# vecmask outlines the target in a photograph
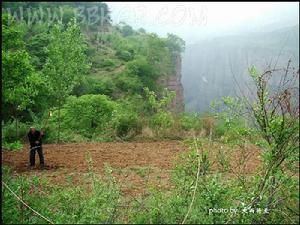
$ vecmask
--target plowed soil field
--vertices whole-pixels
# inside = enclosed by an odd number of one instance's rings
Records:
[[[168,189],[170,184],[170,171],[175,160],[180,153],[188,150],[188,146],[179,141],[159,141],[155,142],[127,142],[97,143],[62,144],[58,145],[54,144],[47,144],[43,145],[46,168],[42,169],[39,168],[39,159],[36,152],[36,167],[32,169],[28,168],[29,160],[29,146],[25,145],[21,151],[12,151],[2,150],[2,164],[9,166],[14,174],[20,174],[28,176],[36,175],[47,177],[51,183],[62,185],[75,185],[84,182],[82,178],[88,173],[90,167],[97,174],[103,175],[106,165],[112,168],[112,174],[118,179],[123,194],[128,195],[134,195],[145,192],[146,186],[153,185],[163,189]],[[244,168],[245,172],[250,173],[254,173],[259,164],[259,149],[251,147],[247,149],[247,163]],[[230,165],[238,170],[239,155],[233,153],[229,158],[232,162]],[[218,146],[210,146],[210,158],[218,159]],[[217,169],[218,165],[216,160],[212,167]],[[88,163],[90,159],[92,163]]]

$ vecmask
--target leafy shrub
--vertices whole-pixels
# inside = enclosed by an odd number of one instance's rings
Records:
[[[94,80],[93,80],[88,77],[82,77],[73,89],[71,95],[79,96],[87,94],[94,94],[93,92],[93,88]]]
[[[122,51],[117,51],[116,54],[118,57],[118,58],[127,62],[133,59],[133,58],[132,54],[128,51],[124,51],[126,50]]]
[[[212,133],[214,138],[220,138],[227,143],[237,144],[238,143],[244,138],[251,140],[253,139],[252,135],[257,138],[252,142],[256,142],[257,141],[254,141],[259,139],[259,137],[255,136],[255,131],[251,128],[246,126],[243,120],[239,119],[240,118],[230,119],[232,120],[220,118],[216,120],[216,124],[213,128],[213,129]]]
[[[116,85],[118,88],[120,90],[124,92],[135,93],[142,93],[143,88],[143,84],[140,79],[135,75],[126,73],[122,73],[118,75],[116,79]]]
[[[85,141],[91,139],[95,134],[99,134],[104,133],[108,128],[112,126],[112,121],[115,116],[115,111],[117,104],[108,97],[104,95],[84,95],[79,97],[71,96],[67,99],[61,111],[61,116],[63,119],[61,126],[62,138],[66,140],[63,141],[74,141],[78,140]],[[55,136],[57,135],[58,111],[54,110],[53,115],[49,120],[49,128],[45,131],[52,136],[45,139],[49,140],[55,140]]]
[[[6,142],[2,143],[2,149],[11,150],[19,150],[23,148],[23,145],[19,142],[21,141],[14,141],[16,142],[8,143]]]
[[[180,117],[179,120],[180,118],[181,129],[188,131],[193,129],[196,130],[200,130],[201,126],[201,122],[200,119],[197,114],[186,113],[182,113]]]
[[[103,58],[101,62],[100,60],[100,66],[103,67],[115,67],[116,65],[116,63],[113,59],[105,58],[104,59]]]
[[[139,78],[143,84],[144,87],[148,87],[151,90],[155,90],[157,86],[156,81],[160,75],[153,65],[152,65],[147,61],[145,57],[139,57],[131,61],[126,64],[126,67],[128,74],[131,74],[136,76],[139,77]]]
[[[173,127],[174,121],[173,117],[171,113],[162,111],[157,113],[150,118],[150,127],[156,131],[158,136],[159,134],[159,132],[165,129]]]
[[[101,63],[103,59],[103,56],[101,55],[96,55],[92,57],[91,56],[91,60],[93,67],[94,68],[96,69],[101,68]]]
[[[138,134],[141,133],[142,127],[142,125],[137,114],[132,112],[130,113],[123,114],[118,116],[118,123],[116,127],[118,137],[124,137],[129,134],[132,133],[133,137],[134,136]]]
[[[117,101],[118,105],[118,107],[116,113],[116,118],[114,126],[115,126],[116,130],[116,135],[124,139],[125,138],[130,138],[135,136],[141,133],[142,131],[142,124],[141,119],[139,115],[139,113],[143,111],[144,107],[143,108],[144,102],[141,95],[134,95],[133,96],[129,96],[122,98]]]
[[[12,177],[8,168],[3,167],[3,180],[18,196],[22,196],[24,201],[34,209],[35,209],[41,214],[55,223],[84,223],[113,223],[116,218],[114,213],[119,202],[120,195],[115,180],[106,168],[106,179],[101,179],[91,171],[88,174],[84,179],[91,184],[87,187],[77,186],[67,186],[63,188],[53,185],[47,180],[37,176],[29,177],[18,176]],[[20,223],[37,224],[43,224],[47,222],[40,217],[35,215],[28,208],[21,206],[19,201],[7,190],[2,187],[2,219],[5,224],[9,223],[16,224]]]
[[[225,135],[225,134],[228,130],[227,129],[226,122],[223,120],[219,119],[219,121],[218,119],[216,125],[213,130],[213,134],[214,138],[219,138]]]
[[[18,124],[18,136],[16,136],[16,121],[14,120],[13,120],[6,122],[2,121],[2,142],[6,142],[11,143],[17,141],[23,140],[27,140],[27,135],[29,128],[29,126],[25,123],[19,121]]]
[[[91,84],[92,86],[92,94],[102,94],[110,96],[112,96],[116,88],[115,82],[110,78],[108,77],[103,78],[98,80],[95,79]]]
[[[60,135],[60,141],[63,143],[79,143],[86,142],[90,141],[90,137],[87,137],[79,132],[73,131],[69,129],[62,129]],[[45,132],[44,143],[56,143],[58,137],[57,126],[53,124],[51,129],[48,128]]]

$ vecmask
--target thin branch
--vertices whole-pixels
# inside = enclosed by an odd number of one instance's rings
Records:
[[[11,190],[7,184],[3,181],[2,182],[2,183],[4,186],[5,187],[12,193],[15,198],[16,196],[17,201],[18,200],[25,206],[37,215],[45,220],[51,224],[55,224],[52,221],[42,215],[38,212],[32,208],[21,199],[15,192]]]
[[[199,149],[197,145],[196,139],[194,136],[194,141],[196,149],[197,149],[198,161],[198,168],[197,173],[196,182],[193,194],[192,200],[191,202],[188,210],[183,221],[182,220],[182,224],[184,224],[190,212],[194,201],[197,188],[198,184],[199,177],[200,173],[200,166],[201,162],[200,158]]]

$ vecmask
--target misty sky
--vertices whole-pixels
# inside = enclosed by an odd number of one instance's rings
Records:
[[[189,44],[201,39],[212,37],[251,31],[259,31],[264,30],[266,26],[285,26],[298,24],[299,18],[299,2],[241,2],[237,3],[233,2],[107,2],[111,11],[111,15],[114,25],[122,21],[127,23],[136,29],[142,27],[149,32],[154,32],[164,37],[168,32],[176,34],[183,38]]]

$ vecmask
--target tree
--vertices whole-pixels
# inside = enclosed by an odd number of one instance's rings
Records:
[[[185,44],[184,40],[179,37],[176,35],[168,33],[167,35],[166,42],[167,47],[169,48],[172,53],[174,53],[179,54],[183,52],[185,48]]]
[[[41,77],[36,73],[33,67],[30,62],[30,57],[28,53],[25,48],[24,43],[22,40],[23,36],[21,29],[9,15],[3,15],[2,20],[2,36],[3,40],[2,45],[2,57],[3,73],[2,82],[3,86],[2,95],[2,106],[10,111],[7,115],[12,115],[16,122],[16,137],[18,137],[18,120],[21,112],[34,103],[33,97],[39,94],[37,86],[42,82]],[[8,26],[8,20],[13,22]]]
[[[49,28],[47,24],[43,23],[44,24],[36,24],[29,27],[26,35],[27,37],[25,41],[26,41],[26,48],[30,54],[32,58],[32,63],[34,67],[38,70],[42,70],[43,66],[45,63],[47,58],[47,54],[45,50],[45,47],[49,45]]]
[[[139,28],[138,31],[140,34],[146,34],[146,30],[143,28]]]
[[[125,25],[121,28],[121,32],[124,37],[126,37],[134,34],[134,31],[131,26],[127,25]]]
[[[61,125],[60,111],[64,101],[72,91],[78,80],[78,77],[86,73],[90,66],[87,61],[87,58],[84,52],[87,48],[85,44],[78,25],[74,22],[68,24],[66,30],[63,30],[62,25],[56,25],[51,29],[50,34],[50,43],[47,48],[48,54],[48,58],[46,63],[43,69],[43,71],[49,83],[49,88],[56,103],[58,108],[58,143],[60,140],[60,123]]]
[[[159,38],[156,34],[150,33],[152,34],[148,34],[146,39],[147,43],[147,47],[146,52],[147,60],[151,66],[152,65],[155,69],[156,68],[158,73],[162,75],[170,75],[172,71],[172,67],[175,65],[172,65],[172,57],[171,52],[167,47],[166,42],[161,38]]]

